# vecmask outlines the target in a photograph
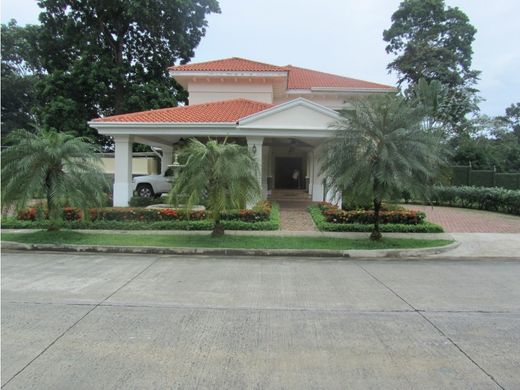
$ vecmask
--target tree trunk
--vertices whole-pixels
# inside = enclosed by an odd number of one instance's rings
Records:
[[[215,222],[212,233],[211,234],[212,237],[219,237],[223,236],[225,231],[224,226],[220,221],[220,220],[216,221]]]
[[[60,224],[56,214],[60,210],[56,210],[56,205],[55,205],[51,195],[52,187],[53,186],[49,183],[46,184],[47,188],[47,195],[46,193],[47,202],[48,216],[49,220],[48,231],[59,231],[60,229]]]
[[[375,197],[374,202],[374,227],[370,237],[371,240],[380,240],[382,237],[379,226],[380,218],[381,200]]]

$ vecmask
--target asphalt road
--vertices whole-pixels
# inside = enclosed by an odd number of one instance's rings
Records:
[[[520,389],[520,261],[508,260],[484,261],[436,260],[420,261],[353,261],[322,259],[167,257],[163,256],[46,254],[30,253],[2,253],[2,388],[9,389],[319,389]]]

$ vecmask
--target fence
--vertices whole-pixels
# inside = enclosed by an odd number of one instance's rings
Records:
[[[470,164],[469,166],[453,166],[452,169],[453,174],[452,177],[452,185],[457,186],[497,187],[500,187],[510,189],[520,189],[520,173],[497,173],[495,169],[491,170],[473,170]]]

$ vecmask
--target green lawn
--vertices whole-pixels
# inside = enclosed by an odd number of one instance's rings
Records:
[[[269,236],[244,236],[228,235],[218,238],[213,238],[208,235],[149,235],[127,234],[82,233],[71,231],[62,231],[56,232],[41,231],[32,233],[2,233],[2,241],[14,241],[24,243],[55,244],[109,245],[124,246],[192,247],[203,248],[236,248],[259,249],[331,249],[335,250],[358,249],[389,249],[422,248],[448,245],[453,241],[447,240],[404,239],[384,238],[378,242],[373,242],[368,239],[354,239],[323,237],[291,237]]]

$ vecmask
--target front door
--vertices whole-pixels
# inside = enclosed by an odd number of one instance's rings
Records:
[[[304,188],[304,180],[302,166],[303,168],[303,161],[302,157],[277,157],[275,163],[275,189],[299,189]]]

